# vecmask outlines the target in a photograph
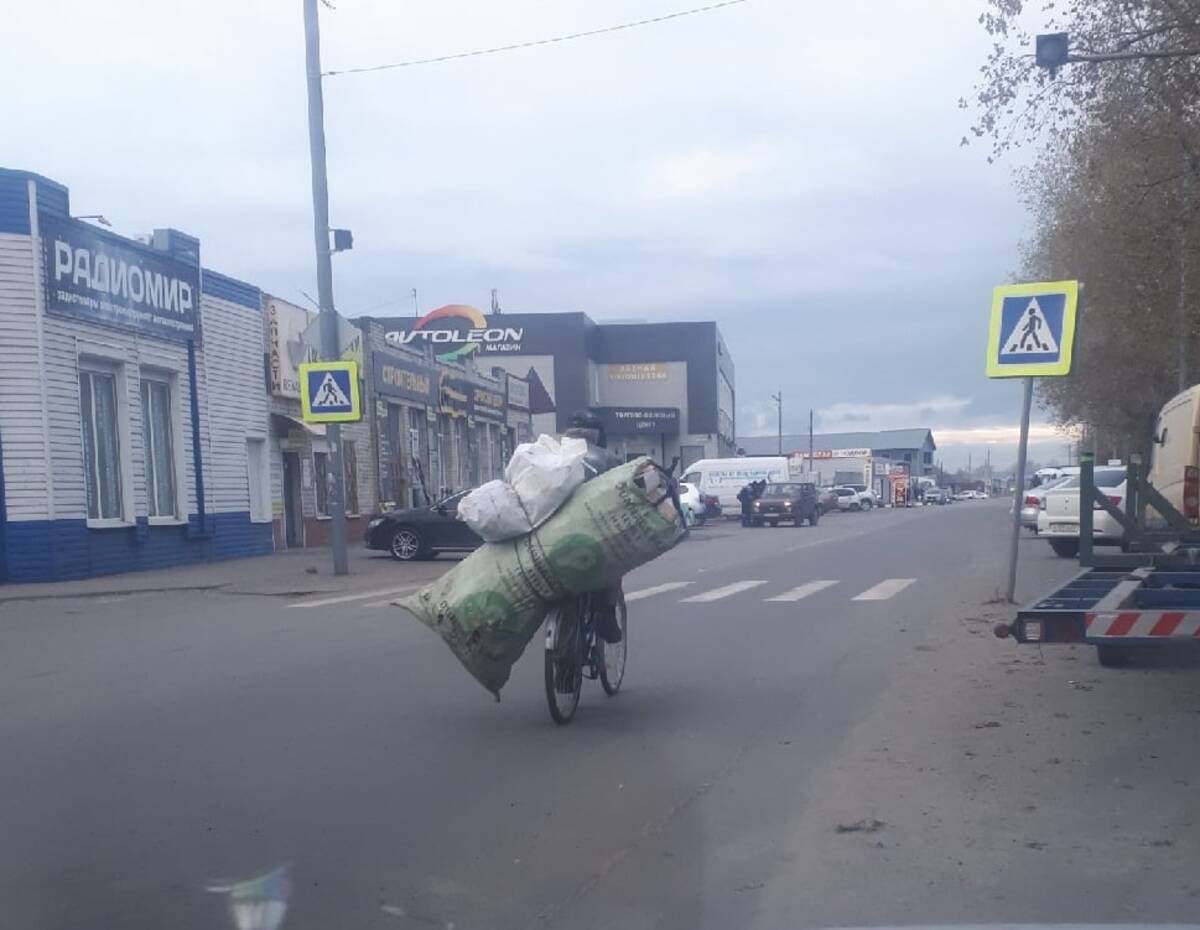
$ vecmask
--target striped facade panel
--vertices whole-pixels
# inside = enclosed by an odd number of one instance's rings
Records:
[[[6,513],[8,520],[48,519],[46,476],[47,456],[42,409],[42,388],[38,346],[38,322],[35,300],[37,282],[32,241],[28,235],[0,234],[0,443],[3,447]]]

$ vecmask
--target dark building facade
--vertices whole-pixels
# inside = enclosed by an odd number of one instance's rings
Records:
[[[645,454],[667,463],[678,454],[686,465],[702,458],[734,454],[735,367],[715,322],[598,323],[582,312],[484,314],[472,307],[451,304],[419,318],[373,319],[387,348],[409,352],[425,350],[442,364],[457,364],[491,374],[497,369],[528,382],[533,434],[562,432],[571,413],[585,406],[597,408],[608,429],[611,448],[625,458]]]

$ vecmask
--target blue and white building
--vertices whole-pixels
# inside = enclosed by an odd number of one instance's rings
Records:
[[[0,169],[0,582],[52,581],[272,552],[273,547],[268,408],[264,366],[262,296],[257,288],[201,266],[199,240],[173,229],[158,229],[143,242],[123,237],[71,217],[68,188],[30,172]]]

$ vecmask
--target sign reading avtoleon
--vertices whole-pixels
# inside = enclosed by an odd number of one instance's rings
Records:
[[[475,308],[464,305],[447,305],[430,312],[407,328],[387,330],[385,340],[392,345],[405,346],[431,344],[439,361],[454,361],[481,350],[485,352],[519,352],[524,334],[523,328],[494,326]]]
[[[124,328],[149,336],[174,341],[198,340],[199,269],[162,254],[130,244],[81,224],[41,215],[39,222],[43,251],[46,312]]]

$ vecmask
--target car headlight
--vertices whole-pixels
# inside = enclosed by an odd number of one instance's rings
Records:
[[[753,510],[759,510],[760,508],[760,502],[758,501],[754,501],[752,505]]]
[[[784,508],[789,510],[792,506],[792,502],[788,501],[784,503]]]
[[[378,517],[369,521],[367,528],[368,531],[373,531],[385,522],[383,517]]]

